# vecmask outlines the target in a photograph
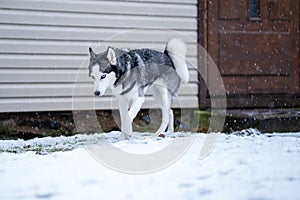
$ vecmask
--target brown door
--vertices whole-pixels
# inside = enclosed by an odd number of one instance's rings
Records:
[[[226,90],[229,107],[275,107],[300,105],[299,94],[299,68],[298,64],[299,50],[299,0],[209,0],[206,5],[208,10],[207,19],[207,48],[210,55],[215,62],[222,76]],[[205,97],[202,96],[200,100],[205,100],[201,104],[205,103],[208,98],[207,92]],[[213,72],[208,68],[207,71],[208,75]],[[208,83],[214,81],[208,79]]]

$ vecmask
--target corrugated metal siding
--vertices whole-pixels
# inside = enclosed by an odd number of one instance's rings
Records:
[[[81,109],[107,109],[116,108],[116,100],[109,95],[95,99],[92,95],[93,86],[91,81],[87,76],[88,46],[97,47],[99,51],[104,49],[108,46],[137,48],[142,47],[152,48],[163,50],[167,41],[178,33],[165,30],[170,29],[180,32],[188,43],[188,57],[190,64],[191,81],[189,85],[183,85],[180,91],[180,104],[175,102],[175,107],[198,107],[197,71],[195,70],[197,49],[193,41],[197,41],[197,0],[140,0],[86,1],[64,0],[0,0],[0,112],[37,111],[47,111]],[[144,107],[153,107],[152,97],[148,97]]]

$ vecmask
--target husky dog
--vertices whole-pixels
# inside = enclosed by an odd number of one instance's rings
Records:
[[[90,54],[89,75],[94,81],[94,96],[103,96],[109,87],[117,99],[121,120],[122,137],[127,138],[132,132],[132,123],[142,106],[145,100],[145,94],[148,88],[151,88],[155,101],[159,104],[162,111],[162,121],[160,126],[156,133],[157,134],[163,133],[168,126],[168,132],[174,132],[173,126],[174,120],[173,112],[171,108],[172,101],[172,97],[176,96],[178,90],[181,82],[188,83],[189,77],[188,68],[186,62],[186,45],[182,40],[175,38],[170,40],[167,44],[164,52],[148,49],[123,49],[108,47],[107,51],[97,54],[89,47]]]

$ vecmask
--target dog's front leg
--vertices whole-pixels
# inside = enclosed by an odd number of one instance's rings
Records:
[[[145,100],[145,97],[143,96],[139,97],[134,98],[133,102],[129,110],[129,119],[131,120],[131,124],[132,123],[134,119],[137,115],[141,108]]]
[[[118,105],[120,113],[121,123],[121,129],[122,133],[121,135],[121,139],[128,139],[130,134],[132,133],[132,129],[131,122],[129,125],[128,121],[129,117],[128,113],[129,105],[129,101],[126,99],[119,99],[118,101]]]
[[[121,126],[124,128],[124,132],[122,128],[122,132],[123,132],[128,135],[131,134],[132,134],[132,123],[134,119],[140,110],[145,100],[145,97],[144,96],[140,97],[137,97],[133,98],[133,101],[131,106],[129,110],[128,109],[126,114],[124,114],[124,121],[122,121],[123,125]],[[124,111],[125,113],[125,110]]]

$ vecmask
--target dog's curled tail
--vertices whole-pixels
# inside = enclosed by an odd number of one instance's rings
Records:
[[[186,61],[186,54],[187,50],[186,45],[182,40],[177,38],[173,38],[167,43],[166,50],[173,63],[176,70],[177,75],[179,76],[183,83],[187,83],[189,80],[189,73]]]

